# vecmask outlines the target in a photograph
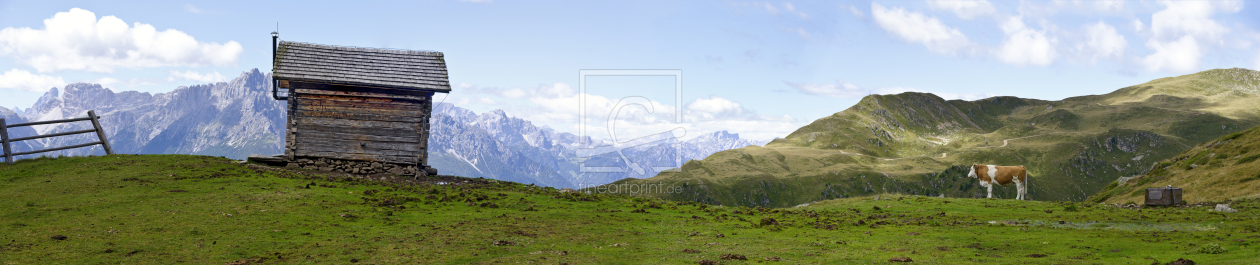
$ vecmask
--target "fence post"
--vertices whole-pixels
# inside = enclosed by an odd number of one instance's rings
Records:
[[[89,110],[88,115],[94,127],[104,149],[108,155],[113,155],[114,153],[108,141],[107,140],[102,128],[98,120],[100,118],[94,114],[94,110]]]
[[[9,138],[7,131],[7,127],[6,120],[0,117],[0,140],[3,144],[3,149],[5,161],[8,165],[13,165],[12,159]]]

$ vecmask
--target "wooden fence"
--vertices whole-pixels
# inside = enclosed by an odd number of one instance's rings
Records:
[[[43,121],[6,125],[5,119],[0,118],[0,141],[2,141],[3,147],[4,157],[7,164],[12,165],[14,156],[33,154],[54,151],[98,145],[102,145],[107,154],[113,155],[114,153],[105,135],[99,122],[99,116],[95,115],[93,110],[87,111],[88,117],[58,120]],[[11,150],[10,143],[13,142],[85,133],[90,133],[95,132],[101,141],[82,144],[32,151],[15,153]],[[58,133],[10,139],[7,128],[73,122],[91,120],[94,129]]]

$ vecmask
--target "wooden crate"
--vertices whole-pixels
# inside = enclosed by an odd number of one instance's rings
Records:
[[[1164,206],[1185,204],[1182,200],[1182,189],[1173,187],[1163,187],[1159,188],[1146,188],[1145,205],[1153,205]]]

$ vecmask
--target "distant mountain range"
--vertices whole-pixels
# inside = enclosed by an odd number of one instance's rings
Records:
[[[557,132],[547,127],[539,127],[526,120],[507,116],[505,112],[497,110],[478,115],[469,110],[444,103],[435,105],[430,142],[430,163],[440,170],[441,174],[489,178],[557,187],[574,187],[599,185],[626,178],[644,178],[654,176],[658,171],[648,170],[640,174],[628,168],[620,156],[614,153],[600,155],[585,159],[578,158],[576,152],[581,146],[579,138],[574,134]],[[658,144],[628,148],[623,151],[627,159],[640,165],[673,166],[676,150],[682,161],[701,159],[718,151],[766,143],[741,138],[736,134],[719,131],[684,141],[670,138]],[[582,167],[623,167],[625,172],[583,172]],[[592,147],[604,146],[610,143],[587,138]]]
[[[51,89],[30,108],[16,111],[0,107],[0,114],[9,124],[86,116],[86,110],[95,110],[116,153],[145,154],[198,154],[242,159],[251,154],[269,155],[282,153],[286,102],[271,99],[271,77],[255,69],[227,82],[176,88],[171,92],[152,95],[133,91],[115,92],[95,84],[78,83]],[[582,166],[626,166],[621,156],[613,153],[585,159],[575,156],[581,142],[575,134],[557,132],[545,126],[535,126],[532,122],[508,116],[502,109],[479,114],[447,103],[435,105],[431,122],[430,163],[443,174],[487,178],[557,187],[573,187],[599,185],[625,178],[644,178],[654,176],[658,171],[649,170],[641,174],[628,169],[623,172],[583,172]],[[684,141],[670,139],[657,144],[629,148],[623,151],[625,158],[640,165],[674,165],[675,153],[684,161],[703,158],[718,151],[766,143],[741,138],[736,134],[719,131]],[[97,141],[92,133],[14,143],[17,152]],[[76,123],[14,128],[12,137],[88,129],[91,123]],[[102,155],[104,151],[98,146],[39,154],[50,156]],[[587,138],[591,148],[609,144]]]
[[[86,116],[86,111],[93,110],[102,117],[101,123],[115,153],[144,154],[192,154],[243,158],[251,154],[275,154],[280,152],[283,142],[285,115],[285,104],[270,98],[270,77],[259,72],[255,69],[227,82],[178,88],[168,93],[151,94],[132,91],[114,92],[97,84],[76,83],[65,86],[63,91],[53,87],[20,115],[6,109],[2,110],[8,123],[62,119]],[[24,141],[24,146],[14,148],[19,151],[64,146],[96,141],[94,133]],[[64,124],[40,125],[30,127],[20,127],[22,135],[64,132],[91,128],[89,121]],[[38,154],[50,156],[100,155],[105,153],[100,146]]]

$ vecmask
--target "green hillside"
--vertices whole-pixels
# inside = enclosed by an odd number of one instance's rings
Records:
[[[1260,72],[1234,68],[1160,79],[1101,95],[1073,97],[1058,101],[997,97],[973,101],[944,100],[935,95],[922,93],[868,96],[850,108],[815,121],[763,147],[747,147],[717,153],[703,160],[686,162],[679,172],[660,174],[650,179],[625,179],[609,185],[656,183],[686,187],[679,193],[652,193],[645,196],[728,205],[780,207],[834,198],[854,197],[887,192],[933,196],[966,197],[982,196],[984,192],[961,172],[969,164],[1024,165],[1030,169],[1030,199],[1082,201],[1118,178],[1143,174],[1154,162],[1169,158],[1196,144],[1260,124]],[[995,188],[995,197],[1014,198],[1013,188]]]
[[[1255,161],[1260,157],[1260,127],[1255,127],[1243,132],[1234,133],[1199,145],[1180,153],[1176,156],[1151,165],[1151,169],[1147,174],[1133,178],[1124,178],[1109,185],[1097,194],[1090,198],[1090,202],[1106,202],[1115,204],[1128,203],[1144,203],[1145,188],[1173,186],[1183,188],[1183,200],[1189,203],[1210,202],[1220,202],[1239,199],[1260,197],[1260,162]]]
[[[1206,211],[1206,207],[1130,209],[1094,204],[888,195],[832,200],[801,207],[779,209],[717,206],[615,195],[567,193],[554,189],[492,180],[445,177],[416,180],[385,175],[359,176],[248,165],[217,157],[174,155],[115,155],[24,160],[0,168],[0,264],[442,264],[446,263],[579,264],[869,264],[902,261],[931,264],[1145,264],[1185,259],[1207,264],[1254,264],[1260,261],[1259,235],[1260,199],[1238,200],[1232,206],[1242,211],[1225,215]]]

